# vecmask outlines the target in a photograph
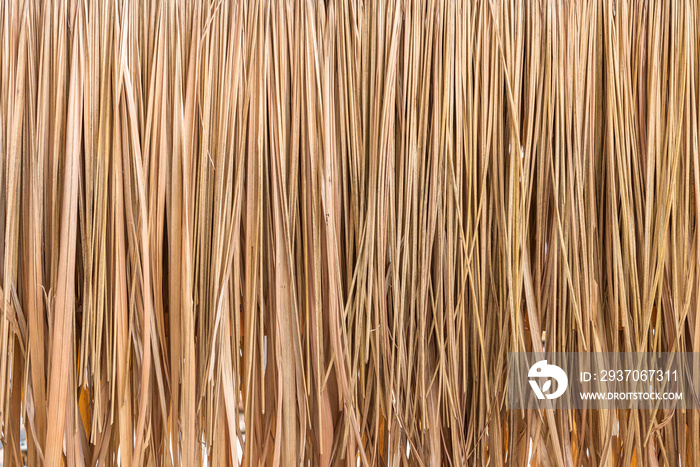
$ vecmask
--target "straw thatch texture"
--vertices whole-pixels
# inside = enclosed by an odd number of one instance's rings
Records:
[[[699,160],[700,12],[697,1],[423,0],[151,0],[0,0],[0,404],[5,466],[18,464],[20,420],[26,427],[29,465],[201,465],[330,465],[472,465],[615,466],[700,465],[700,417],[697,411],[506,411],[505,400],[507,351],[700,351],[700,164]]]

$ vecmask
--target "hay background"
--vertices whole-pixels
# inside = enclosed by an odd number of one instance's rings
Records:
[[[700,339],[699,270],[700,167],[698,141],[700,10],[696,1],[484,1],[328,1],[196,0],[192,1],[2,0],[0,4],[0,307],[0,407],[5,465],[18,464],[20,419],[27,427],[29,465],[187,465],[330,465],[526,465],[559,466],[700,465],[700,419],[697,411],[606,411],[510,412],[505,409],[507,351],[699,351]]]

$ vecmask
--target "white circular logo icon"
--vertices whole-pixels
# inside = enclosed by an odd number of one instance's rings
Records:
[[[535,394],[538,399],[555,399],[561,396],[565,391],[568,385],[568,379],[564,371],[559,367],[555,365],[547,364],[547,360],[541,360],[536,363],[529,369],[528,376],[529,382]],[[556,391],[550,394],[549,392],[552,388],[552,380],[555,380],[557,384]]]

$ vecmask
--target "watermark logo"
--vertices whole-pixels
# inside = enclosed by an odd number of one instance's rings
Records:
[[[510,410],[616,409],[700,409],[700,352],[691,353],[675,352],[624,352],[618,353],[606,352],[508,352],[508,394],[506,406]]]
[[[529,383],[538,399],[557,399],[564,393],[568,385],[568,379],[566,374],[559,366],[547,364],[547,360],[541,360],[530,367],[528,374]],[[552,394],[548,393],[552,388],[552,380],[555,380],[557,384],[556,389]]]

